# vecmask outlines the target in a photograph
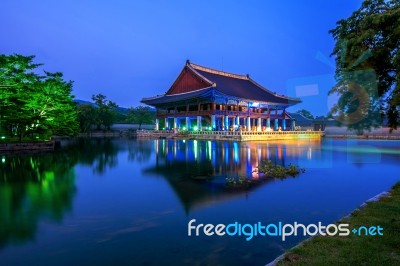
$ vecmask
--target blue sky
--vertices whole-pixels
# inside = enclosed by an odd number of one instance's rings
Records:
[[[102,93],[123,107],[137,106],[141,98],[164,93],[171,85],[188,59],[194,63],[234,73],[249,74],[255,80],[273,91],[295,97],[300,96],[304,102],[289,111],[305,108],[317,115],[327,114],[328,108],[327,92],[334,83],[334,59],[329,57],[335,43],[328,32],[339,19],[346,18],[362,4],[360,0],[314,1],[168,1],[6,1],[1,2],[0,31],[0,52],[5,54],[16,53],[27,55],[36,55],[36,61],[44,64],[45,71],[62,71],[66,79],[74,81],[74,93],[78,99],[89,100],[93,94]]]

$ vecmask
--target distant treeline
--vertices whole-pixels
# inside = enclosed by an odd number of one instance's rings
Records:
[[[139,124],[139,129],[142,124],[155,124],[155,111],[146,106],[142,106],[132,107],[127,109],[118,107],[116,103],[106,99],[106,96],[99,94],[91,96],[94,104],[88,103],[77,105],[77,114],[81,132],[87,132],[94,129],[97,130],[110,130],[111,126],[116,123],[130,123]]]

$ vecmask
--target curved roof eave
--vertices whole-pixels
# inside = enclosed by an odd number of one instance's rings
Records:
[[[209,91],[214,88],[212,87],[207,87],[195,91],[180,93],[179,94],[167,95],[166,94],[153,97],[145,98],[142,99],[141,102],[146,104],[153,105],[160,105],[172,102],[180,101],[184,101],[191,98],[196,97],[201,97],[205,95]]]
[[[276,97],[289,100],[295,102],[299,103],[302,102],[300,98],[289,97],[284,95],[280,95],[275,92],[273,92],[270,90],[261,85],[249,77],[248,78],[250,82],[251,82],[261,89],[264,90],[269,93]]]

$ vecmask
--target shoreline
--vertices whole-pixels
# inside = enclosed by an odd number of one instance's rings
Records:
[[[164,133],[154,134],[141,134],[137,131],[115,130],[110,131],[96,131],[84,133],[80,133],[76,136],[54,136],[53,140],[47,141],[31,142],[0,142],[0,152],[26,151],[33,150],[53,150],[59,146],[60,141],[64,139],[87,138],[91,138],[95,139],[102,138],[126,138],[151,139],[156,140],[160,139],[183,140],[191,139],[196,140],[217,140],[221,141],[228,140],[237,140],[233,138],[222,138],[219,136],[225,136],[224,132],[218,132],[221,134],[216,134],[217,137],[213,138],[203,138],[202,135],[214,135],[212,134],[175,134],[169,133],[169,135]],[[321,139],[340,139],[377,140],[391,140],[396,141],[400,140],[400,135],[350,135],[342,134],[338,135],[334,134],[322,134]],[[275,140],[286,140],[283,138],[267,138],[269,139],[262,139],[268,141]],[[243,142],[251,141],[253,140],[240,140]],[[297,140],[304,140],[304,138],[297,138]],[[255,133],[251,135],[260,135]],[[232,133],[227,136],[231,137]],[[198,138],[195,136],[201,136]],[[292,139],[296,141],[296,138]],[[309,139],[315,139],[314,137]],[[147,130],[143,130],[148,132]]]
[[[56,140],[49,140],[51,141],[32,142],[4,143],[0,143],[0,152],[10,153],[14,152],[29,151],[53,151],[57,145]]]
[[[338,220],[333,222],[337,224],[346,219],[350,219],[350,220],[356,216],[358,212],[365,212],[368,207],[370,203],[376,203],[378,204],[384,199],[392,197],[394,191],[396,187],[400,186],[400,182],[398,182],[393,185],[391,189],[387,191],[384,191],[365,201],[359,206],[352,211],[347,215],[343,217]],[[293,261],[286,257],[291,254],[294,250],[302,249],[306,244],[315,245],[312,241],[318,237],[322,237],[319,235],[315,235],[304,240],[299,243],[293,247],[289,249],[279,256],[272,261],[266,264],[266,266],[286,265],[287,262],[290,265],[298,263],[303,263],[307,264],[308,262],[301,261],[296,259]],[[290,260],[285,262],[285,259]]]
[[[396,135],[325,135],[324,138],[331,139],[353,139],[372,140],[400,140],[400,136]]]

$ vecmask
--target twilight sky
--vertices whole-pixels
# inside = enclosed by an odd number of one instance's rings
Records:
[[[328,33],[339,19],[346,18],[361,5],[361,0],[319,1],[315,0],[257,1],[90,1],[35,1],[3,0],[0,4],[1,11],[0,22],[0,53],[6,54],[17,53],[25,55],[36,55],[36,63],[43,63],[45,71],[62,71],[66,79],[74,81],[74,93],[77,99],[90,100],[92,94],[102,93],[122,107],[137,106],[141,98],[161,94],[167,91],[183,67],[186,59],[194,63],[239,74],[248,74],[259,83],[273,91],[302,99],[303,103],[288,110],[293,111],[304,108],[316,115],[324,115],[329,110],[327,92],[334,83],[334,59],[329,57],[335,43]]]

